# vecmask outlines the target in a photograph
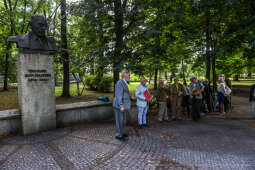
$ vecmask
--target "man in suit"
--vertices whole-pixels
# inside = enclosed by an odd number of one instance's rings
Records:
[[[124,141],[127,136],[126,134],[123,134],[123,120],[126,113],[130,110],[131,106],[131,100],[129,99],[133,99],[136,97],[131,97],[129,91],[128,87],[128,83],[130,78],[130,76],[129,72],[123,72],[122,75],[122,79],[117,82],[115,86],[115,96],[113,102],[113,107],[115,116],[116,126],[116,136],[115,138],[119,140]]]

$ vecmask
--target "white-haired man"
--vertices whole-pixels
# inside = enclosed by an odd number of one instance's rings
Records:
[[[191,75],[190,78],[191,83],[190,86],[190,91],[192,98],[192,118],[194,121],[198,121],[200,118],[200,110],[202,102],[202,93],[204,90],[204,85],[199,81],[198,81],[194,75]]]
[[[115,94],[113,102],[113,106],[115,115],[116,127],[116,136],[115,138],[119,140],[124,141],[127,136],[127,134],[123,134],[123,129],[124,117],[130,109],[131,107],[131,100],[129,99],[133,99],[136,97],[130,96],[130,95],[128,87],[128,82],[130,78],[130,76],[129,72],[123,72],[122,75],[122,79],[121,79],[116,83],[115,88]]]

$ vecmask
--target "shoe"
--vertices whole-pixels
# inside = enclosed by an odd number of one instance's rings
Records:
[[[148,124],[144,124],[141,126],[148,127],[150,126]]]
[[[205,116],[205,113],[201,112],[200,114],[201,116]]]
[[[226,112],[222,112],[224,113],[220,113],[220,116],[225,116],[226,114]]]
[[[127,134],[123,134],[124,139],[125,138],[129,136]]]
[[[138,128],[141,129],[142,129],[142,125],[138,125]]]
[[[125,141],[125,138],[123,137],[116,136],[115,138],[118,140],[123,141]]]
[[[158,120],[159,123],[163,123],[163,120]]]

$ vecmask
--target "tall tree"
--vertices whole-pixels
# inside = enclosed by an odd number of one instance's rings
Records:
[[[9,17],[9,20],[11,24],[10,25],[10,33],[8,35],[10,36],[14,35],[15,31],[14,18],[14,12],[16,8],[18,1],[16,0],[15,3],[14,8],[11,1],[12,0],[4,0],[4,5],[6,10]],[[6,47],[5,62],[5,68],[4,79],[4,83],[3,90],[6,91],[8,90],[8,81],[9,65],[9,60],[11,53],[10,54],[11,45],[9,41],[8,43],[6,39],[6,45],[7,43]]]
[[[63,71],[64,73],[62,97],[70,97],[70,89],[69,72],[69,58],[67,42],[67,26],[66,19],[67,21],[66,6],[66,0],[61,0],[61,54],[63,62]]]

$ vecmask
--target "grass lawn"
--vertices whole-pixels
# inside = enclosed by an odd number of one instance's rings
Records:
[[[113,99],[113,92],[106,93],[98,92],[87,90],[85,90],[81,96],[78,96],[76,91],[77,87],[76,84],[71,84],[70,87],[70,93],[71,97],[69,98],[65,98],[61,97],[62,89],[62,87],[60,86],[55,87],[56,103],[57,104],[63,104],[79,102],[83,102],[96,100],[97,97],[102,96],[106,96],[110,98],[111,99]],[[9,91],[4,91],[6,92],[0,91],[0,110],[14,109],[18,108],[18,93],[17,89],[9,89]],[[138,82],[133,82],[129,84],[129,88],[132,95],[135,95],[135,91],[136,87],[141,83]],[[150,87],[152,87],[152,85],[147,85]],[[82,87],[83,86],[80,86],[80,90]]]
[[[253,84],[255,84],[255,80],[241,80],[239,81],[232,81],[232,85],[238,85],[245,86],[249,86]]]
[[[113,92],[105,93],[97,92],[93,91],[85,90],[81,96],[78,96],[76,92],[76,84],[71,84],[70,87],[70,91],[71,97],[69,98],[62,98],[61,95],[62,91],[62,87],[58,85],[55,89],[56,100],[56,104],[63,104],[79,102],[83,102],[96,100],[97,97],[102,96],[106,96],[110,98],[111,100],[113,97]],[[0,92],[0,110],[13,109],[18,108],[18,94],[17,89],[9,89],[11,90],[5,92],[1,91]],[[232,81],[233,86],[234,85],[233,89],[234,94],[242,96],[246,96],[249,91],[249,86],[253,84],[255,84],[255,80],[241,80],[239,81]],[[129,84],[129,88],[131,95],[135,95],[135,91],[136,87],[141,83],[139,82],[132,82]],[[153,88],[153,84],[147,84],[149,88]]]
[[[106,96],[110,98],[111,100],[113,97],[113,93],[103,93],[92,91],[85,90],[82,96],[77,96],[76,90],[76,86],[75,84],[71,84],[70,89],[71,98],[63,98],[61,97],[62,87],[56,87],[55,90],[56,100],[56,104],[63,104],[79,102],[91,101],[96,100],[97,97],[102,96]],[[18,90],[16,89],[11,89],[8,91],[0,91],[0,110],[14,109],[18,108]]]

